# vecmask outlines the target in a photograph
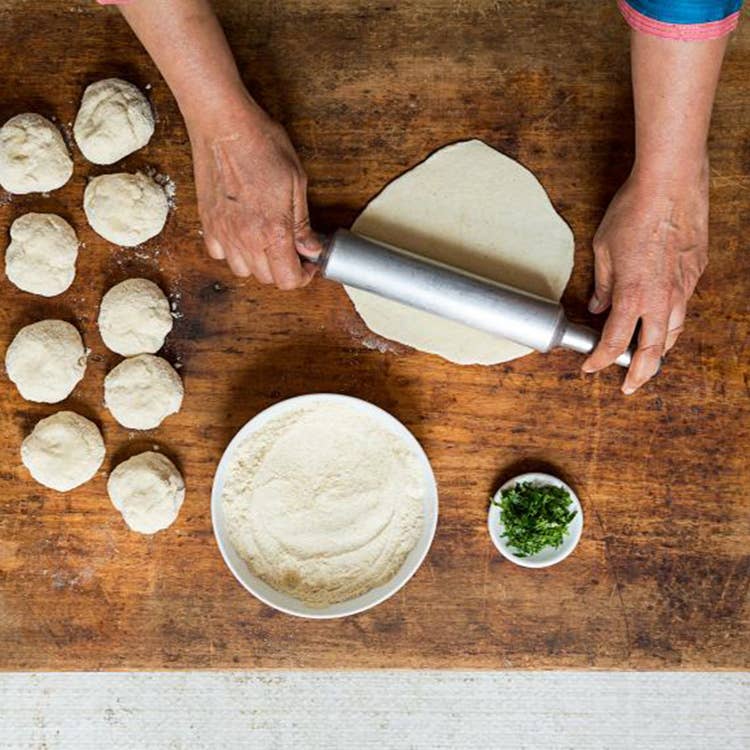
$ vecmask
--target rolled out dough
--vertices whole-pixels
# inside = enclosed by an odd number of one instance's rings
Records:
[[[394,180],[368,205],[353,224],[353,231],[476,274],[556,300],[560,298],[573,268],[574,239],[570,228],[555,211],[543,187],[530,171],[477,139],[445,146],[413,169]],[[531,349],[368,293],[347,287],[347,292],[368,328],[382,336],[461,364],[492,364],[511,360],[530,353]]]

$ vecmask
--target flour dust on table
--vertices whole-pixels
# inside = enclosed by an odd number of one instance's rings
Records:
[[[446,146],[386,186],[367,206],[351,227],[355,232],[463,270],[550,299],[559,300],[572,271],[574,242],[571,230],[555,210],[541,184],[529,170],[480,141],[474,140]],[[374,333],[460,364],[492,364],[514,359],[532,352],[529,348],[360,290],[346,289],[365,325]]]

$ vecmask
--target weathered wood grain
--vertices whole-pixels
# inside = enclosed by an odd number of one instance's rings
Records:
[[[280,294],[236,279],[202,252],[185,130],[168,89],[117,13],[80,0],[0,3],[0,120],[29,109],[57,118],[69,129],[84,85],[104,75],[118,75],[150,89],[159,122],[152,144],[124,162],[128,170],[150,164],[176,181],[178,202],[164,233],[141,252],[113,249],[87,228],[79,203],[87,176],[110,170],[87,165],[77,152],[74,179],[49,197],[0,195],[0,230],[26,210],[56,211],[72,221],[84,243],[75,284],[66,294],[47,302],[21,292],[1,278],[0,341],[5,345],[20,325],[54,314],[78,324],[92,353],[86,379],[65,405],[94,417],[104,431],[109,452],[102,472],[86,486],[63,496],[35,485],[19,462],[19,443],[36,419],[56,409],[24,402],[4,376],[0,391],[0,668],[13,669],[296,667],[660,668],[727,669],[749,667],[748,590],[750,571],[750,452],[748,192],[750,185],[750,31],[745,25],[732,41],[717,105],[712,142],[712,260],[691,307],[688,328],[660,377],[632,399],[620,396],[618,371],[582,378],[576,354],[535,355],[499,368],[461,367],[377,339],[363,327],[341,289],[320,280],[305,292]],[[609,199],[629,169],[632,142],[626,30],[612,3],[410,0],[394,3],[343,0],[248,3],[226,0],[217,4],[248,84],[265,106],[289,128],[310,175],[313,216],[321,229],[348,223],[383,184],[445,142],[478,136],[536,172],[577,237],[575,270],[564,299],[573,317],[583,321],[592,275],[590,240]],[[432,459],[442,493],[439,529],[429,559],[403,591],[371,612],[342,621],[309,623],[272,612],[244,592],[224,566],[210,532],[209,495],[213,470],[229,438],[252,414],[279,399],[318,390],[361,396],[391,411],[412,429]],[[120,428],[102,407],[102,378],[118,358],[106,352],[95,327],[98,302],[110,284],[135,273],[155,279],[178,299],[181,316],[168,343],[169,358],[181,362],[188,396],[183,411],[145,438]],[[576,487],[585,508],[585,534],[575,555],[551,570],[524,570],[500,560],[484,528],[488,495],[504,477],[528,468],[551,468]],[[151,539],[129,533],[105,495],[106,473],[121,457],[156,442],[183,467],[189,491],[177,524]]]

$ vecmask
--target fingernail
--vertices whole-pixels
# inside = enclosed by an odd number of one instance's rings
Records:
[[[593,295],[588,305],[588,310],[592,313],[598,313],[601,307],[601,303],[595,295]]]
[[[627,396],[632,395],[635,391],[636,389],[632,387],[628,386],[623,386],[622,390],[623,394]]]
[[[298,254],[308,257],[313,257],[313,258],[319,254],[319,247],[313,242],[309,241],[297,240],[295,244]]]
[[[581,368],[582,371],[587,374],[591,374],[594,370],[588,362],[584,362]]]
[[[245,260],[239,255],[235,260],[236,268],[236,274],[242,277],[247,277],[251,275],[251,270]]]

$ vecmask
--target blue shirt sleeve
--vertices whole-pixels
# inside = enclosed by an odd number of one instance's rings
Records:
[[[737,12],[742,7],[742,0],[628,0],[628,4],[635,10],[644,15],[655,20],[672,24],[699,24],[720,21]]]
[[[666,38],[688,41],[706,40],[720,37],[729,33],[737,26],[742,0],[616,0],[621,12],[629,25],[637,31]]]

